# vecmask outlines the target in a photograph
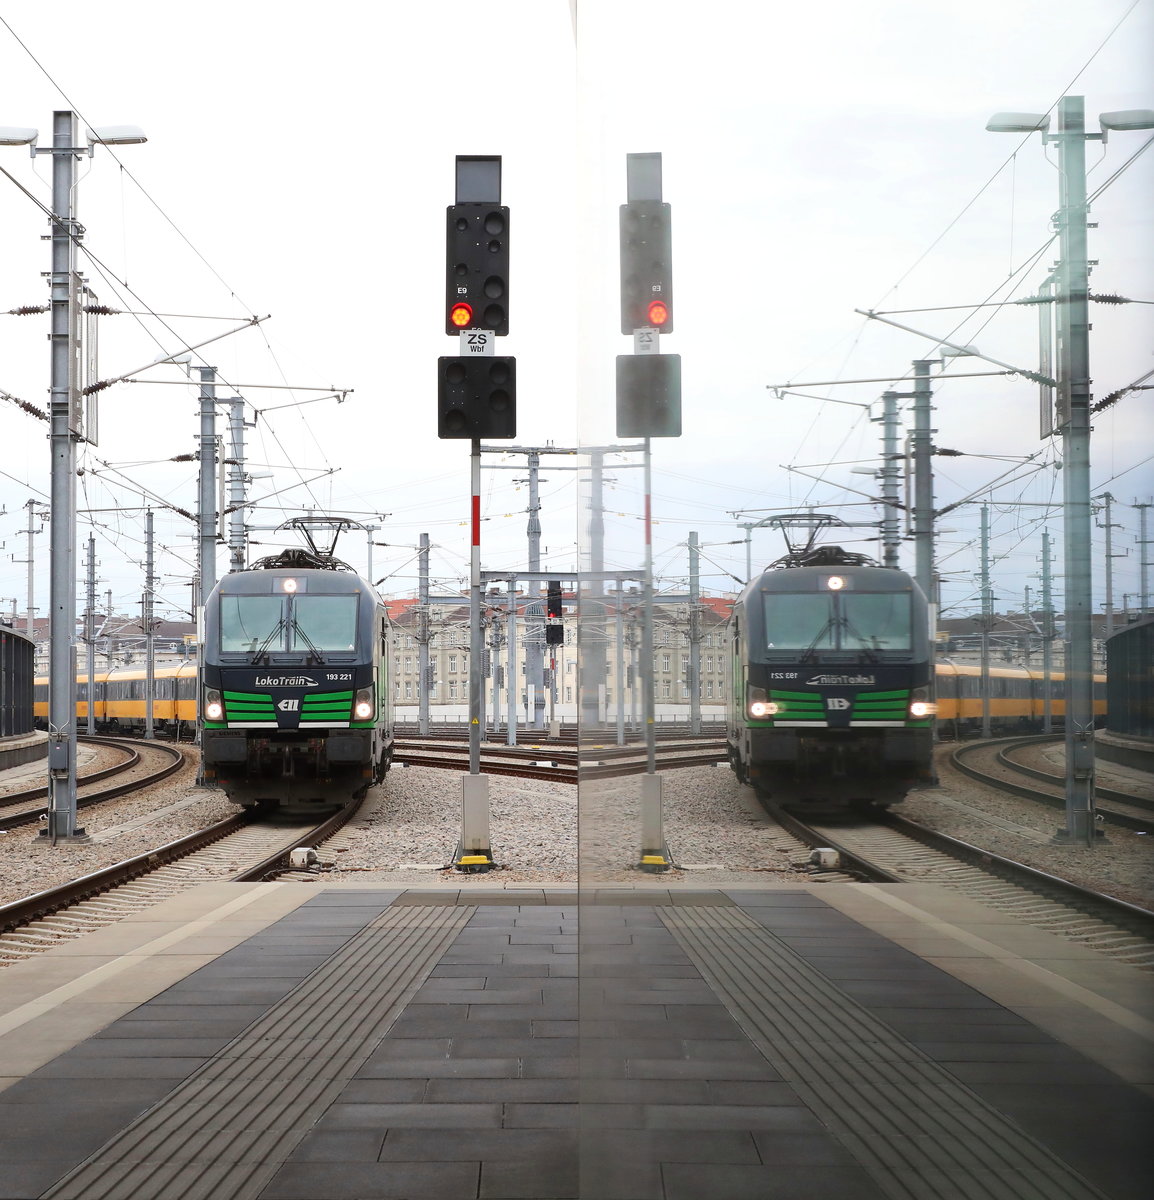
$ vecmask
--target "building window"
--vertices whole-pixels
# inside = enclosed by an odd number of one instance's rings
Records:
[[[668,673],[671,669],[671,656],[668,654],[662,654],[662,670]]]
[[[448,657],[448,671],[454,673],[457,671],[457,655],[451,653]]]
[[[412,670],[412,658],[410,655],[405,657],[404,669],[406,673],[411,672]]]
[[[707,681],[705,685],[705,692],[707,700],[713,698],[713,681]]]
[[[669,682],[662,682],[662,697],[668,699],[671,693],[671,686]]]
[[[714,660],[713,655],[708,655],[706,658],[706,671],[712,674],[714,667]]]
[[[411,701],[413,692],[412,689],[412,683],[405,683],[405,699]]]
[[[707,647],[713,647],[713,635],[710,633],[706,634],[704,640]]]
[[[567,703],[571,703],[573,699],[573,689],[570,685],[565,688],[565,698]]]
[[[688,699],[689,695],[689,688],[687,684],[683,682],[681,685],[681,699]]]
[[[453,680],[449,680],[449,698],[454,701],[457,697],[457,681]]]

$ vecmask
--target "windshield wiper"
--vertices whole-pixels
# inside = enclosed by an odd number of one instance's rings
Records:
[[[315,660],[316,665],[323,665],[326,661],[319,650],[311,640],[305,631],[298,623],[294,615],[291,627],[293,633],[301,639],[306,644],[310,651],[309,657],[306,661],[306,666]]]
[[[834,617],[831,615],[815,636],[808,647],[803,651],[798,660],[801,664],[810,660],[816,649],[818,643],[822,638],[834,625]]]
[[[267,662],[269,649],[274,639],[285,629],[285,621],[283,616],[278,620],[277,624],[255,652],[252,661],[253,665],[258,665],[263,657]]]
[[[867,644],[867,640],[851,623],[848,617],[843,617],[843,627],[845,633],[856,638],[859,643],[857,650],[866,656],[868,661],[875,663],[879,662],[877,645],[871,647]],[[876,644],[877,638],[875,634],[874,639]]]

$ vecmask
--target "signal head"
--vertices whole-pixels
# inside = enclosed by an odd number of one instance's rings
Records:
[[[648,322],[651,327],[662,328],[669,322],[670,315],[668,305],[662,300],[652,300],[648,306],[647,312]]]

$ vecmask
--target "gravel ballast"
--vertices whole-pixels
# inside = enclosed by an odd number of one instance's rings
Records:
[[[394,768],[380,787],[371,790],[364,812],[320,851],[329,869],[295,878],[333,883],[377,881],[394,886],[576,883],[608,884],[707,887],[786,882],[822,877],[808,866],[808,850],[769,821],[750,788],[739,784],[726,766],[683,768],[662,773],[665,840],[676,869],[656,874],[640,871],[640,775],[583,784],[580,806],[575,786],[499,776],[489,777],[491,846],[499,870],[465,875],[450,868],[460,833],[462,777],[458,772],[424,768]],[[915,792],[894,811],[1004,856],[1148,907],[1154,906],[1154,854],[1148,837],[1112,828],[1094,849],[1049,844],[1062,814],[969,781],[942,764],[942,787]],[[81,822],[97,838],[112,834],[109,840],[52,849],[29,826],[0,836],[0,903],[15,900],[160,846],[236,812],[221,792],[195,787],[191,761],[179,775],[132,796],[82,811]],[[159,809],[156,819],[136,828],[118,829]]]

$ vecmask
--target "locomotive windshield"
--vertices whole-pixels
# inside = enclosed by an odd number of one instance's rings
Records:
[[[357,624],[357,597],[353,595],[323,595],[314,593],[293,596],[263,595],[220,595],[220,649],[222,653],[350,653],[356,650]]]
[[[290,602],[291,612],[289,627],[289,649],[315,648],[320,651],[354,651],[356,644],[357,597],[350,595],[324,595],[311,594],[295,596]]]
[[[765,596],[766,649],[778,651],[870,651],[887,650],[908,651],[912,649],[912,609],[909,593],[869,593],[855,591],[835,593],[770,593]]]
[[[220,647],[222,652],[254,652],[268,641],[273,641],[279,631],[283,630],[284,598],[279,596],[259,595],[223,595],[219,597],[220,629]]]

